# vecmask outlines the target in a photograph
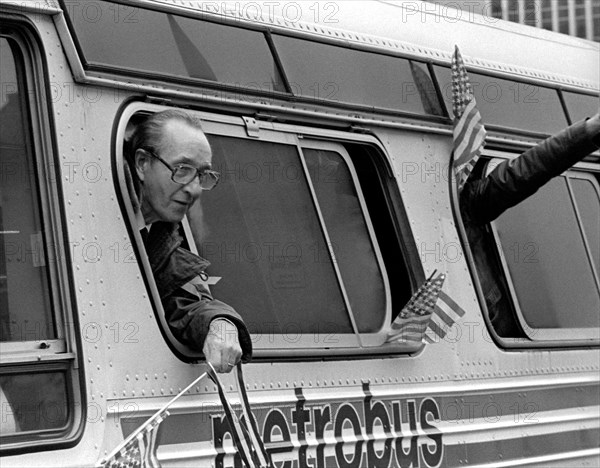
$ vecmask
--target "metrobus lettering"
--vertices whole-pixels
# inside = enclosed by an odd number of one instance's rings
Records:
[[[309,468],[323,466],[345,468],[357,468],[364,465],[376,468],[394,466],[403,467],[438,467],[442,461],[444,450],[442,434],[435,425],[441,418],[439,406],[434,398],[396,399],[390,400],[374,398],[367,382],[363,386],[364,396],[362,400],[324,404],[312,404],[306,400],[301,387],[294,389],[296,403],[283,405],[279,408],[255,409],[254,414],[262,431],[264,443],[275,460],[279,454],[297,451],[293,459],[276,464],[282,468]],[[224,447],[224,440],[231,437],[230,427],[224,415],[214,414],[212,418],[213,441],[217,454],[215,461],[215,468],[231,466]],[[232,462],[235,468],[242,466],[239,455],[235,455]]]

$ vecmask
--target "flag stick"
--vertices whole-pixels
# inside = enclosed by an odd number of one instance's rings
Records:
[[[102,458],[100,462],[97,466],[103,466],[105,461],[109,460],[113,457],[124,447],[138,435],[141,431],[155,420],[179,398],[202,379],[208,375],[206,371],[197,378],[162,407],[149,419],[132,433],[108,455]]]

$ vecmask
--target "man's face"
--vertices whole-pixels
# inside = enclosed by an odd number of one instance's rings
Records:
[[[185,185],[180,185],[171,179],[171,171],[162,163],[145,152],[138,149],[136,153],[136,171],[143,185],[142,212],[146,224],[161,221],[176,223],[181,221],[191,206],[199,197],[201,192],[198,177]],[[166,123],[164,127],[162,143],[159,148],[155,148],[155,153],[172,167],[182,162],[201,170],[210,169],[212,155],[209,144],[203,132],[178,119]]]

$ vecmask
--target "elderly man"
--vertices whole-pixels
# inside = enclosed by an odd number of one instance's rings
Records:
[[[141,232],[168,323],[175,337],[190,348],[201,351],[218,372],[229,372],[242,358],[245,362],[250,359],[252,351],[251,340],[243,321],[233,308],[220,301],[213,299],[205,282],[207,277],[204,271],[209,263],[204,259],[181,247],[182,240],[178,233],[178,224],[203,191],[212,189],[218,181],[219,174],[211,170],[212,152],[208,141],[200,126],[200,121],[180,110],[168,110],[151,115],[137,127],[128,143],[126,151],[137,197],[134,203],[137,209],[139,228]]]

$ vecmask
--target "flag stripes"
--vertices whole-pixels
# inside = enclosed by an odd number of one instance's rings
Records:
[[[485,143],[486,131],[479,113],[463,60],[458,47],[456,47],[452,60],[452,80],[454,123],[453,139],[454,157],[454,168],[458,192],[462,190],[478,159]]]
[[[445,292],[441,291],[431,320],[427,331],[425,335],[425,340],[430,343],[438,341],[446,336],[449,330],[459,319],[465,315],[465,311],[449,296]]]
[[[101,466],[105,468],[160,468],[160,463],[157,457],[156,452],[157,448],[156,444],[159,426],[165,418],[169,415],[168,410],[155,417],[150,419],[132,439],[127,442],[125,446],[119,449],[108,459],[102,462]]]
[[[393,342],[401,342],[418,344],[422,342],[424,334],[431,319],[439,293],[445,279],[445,275],[441,274],[434,279],[435,271],[418,289],[401,311],[391,325],[391,329],[386,339],[386,343]]]

